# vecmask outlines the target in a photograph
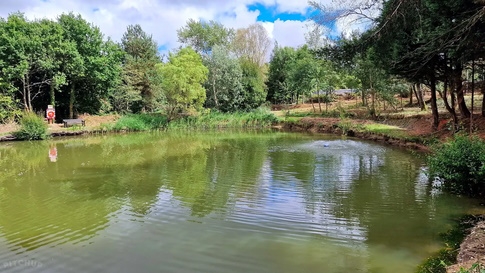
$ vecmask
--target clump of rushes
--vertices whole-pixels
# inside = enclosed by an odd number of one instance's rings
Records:
[[[111,129],[117,131],[123,131],[121,130],[130,131],[142,131],[157,130],[166,127],[168,120],[166,117],[159,114],[132,114],[121,117]]]
[[[171,121],[168,125],[168,129],[206,129],[229,128],[245,128],[264,127],[269,126],[278,121],[277,118],[268,110],[264,108],[259,108],[250,112],[220,113],[222,112],[213,111],[197,116],[190,116]]]
[[[47,138],[47,129],[48,127],[44,119],[31,112],[24,112],[20,121],[20,129],[12,134],[18,139],[21,140],[42,140]]]

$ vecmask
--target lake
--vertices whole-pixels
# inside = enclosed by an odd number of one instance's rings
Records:
[[[357,140],[332,136],[274,132],[165,132],[62,139],[40,142],[5,143],[0,145],[0,272],[206,272],[210,273],[267,272],[374,272],[413,272],[418,264],[443,246],[438,234],[450,228],[453,219],[478,207],[475,200],[445,194],[432,187],[426,178],[423,156],[400,149]]]

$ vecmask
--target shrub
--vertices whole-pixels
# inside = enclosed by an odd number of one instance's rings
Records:
[[[465,194],[471,196],[483,195],[485,192],[485,142],[476,137],[457,136],[454,140],[448,143],[437,146],[434,150],[434,154],[428,157],[429,173],[429,177],[433,179],[437,178],[441,180],[443,189],[456,194]]]
[[[47,138],[47,125],[44,120],[44,119],[31,112],[25,112],[22,117],[20,121],[20,130],[13,133],[16,138],[22,140],[41,140]]]

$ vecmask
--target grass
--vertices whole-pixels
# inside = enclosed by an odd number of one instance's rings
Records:
[[[42,140],[47,138],[47,129],[48,127],[44,119],[31,112],[25,112],[22,117],[20,121],[20,129],[12,134],[18,139],[21,140]]]
[[[131,131],[135,132],[142,131],[151,131],[165,129],[201,129],[238,128],[255,128],[268,127],[279,120],[268,110],[264,108],[260,108],[250,112],[223,113],[214,111],[196,116],[188,116],[173,120],[168,120],[168,118],[161,114],[130,114],[122,117],[114,124],[102,124],[99,129],[102,131]]]
[[[207,129],[230,128],[248,128],[267,127],[278,121],[278,118],[272,114],[269,110],[263,108],[259,108],[250,112],[223,113],[214,111],[209,113],[198,116],[190,116],[171,121],[168,125],[167,129]]]
[[[383,134],[389,136],[397,137],[401,138],[407,136],[405,130],[399,127],[390,125],[376,123],[372,123],[370,124],[365,124],[361,126],[362,130],[368,132],[376,134]]]
[[[429,258],[417,267],[416,273],[427,273],[431,272],[436,273],[446,273],[446,267],[456,263],[456,258],[461,244],[469,232],[469,229],[476,225],[478,222],[483,220],[483,217],[479,217],[472,215],[466,215],[456,220],[453,227],[447,232],[440,235],[446,246],[446,247],[442,249],[433,256]]]

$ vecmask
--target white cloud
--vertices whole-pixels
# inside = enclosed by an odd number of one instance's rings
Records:
[[[273,23],[273,27],[272,36],[275,41],[277,41],[280,46],[284,46],[297,47],[301,46],[305,43],[305,39],[304,35],[306,32],[306,22],[287,20],[289,21],[282,21],[278,19]]]
[[[269,7],[276,7],[276,12],[296,12],[305,13],[309,7],[307,0],[236,0],[232,1],[222,0],[108,0],[101,1],[96,0],[0,0],[0,17],[6,17],[10,12],[23,11],[29,19],[46,18],[55,19],[59,14],[71,12],[79,13],[88,21],[100,27],[101,31],[116,41],[120,40],[128,25],[133,24],[140,24],[145,31],[152,34],[157,43],[170,49],[178,47],[177,36],[177,29],[181,28],[190,19],[216,20],[228,27],[238,28],[245,27],[256,22],[260,11],[249,11],[247,6],[252,4],[259,3]],[[284,21],[278,19],[274,22],[261,22],[271,37],[282,46],[291,46],[295,47],[303,45],[305,41],[304,34],[308,31],[305,26],[306,22],[288,20]],[[346,21],[338,21],[336,30],[340,32],[348,32],[349,27]],[[321,0],[326,3],[331,0]]]
[[[304,12],[307,7],[307,0],[294,1],[288,0],[238,0],[234,1],[218,0],[182,0],[178,1],[166,0],[107,0],[103,1],[91,0],[78,1],[72,0],[0,0],[0,16],[5,17],[10,13],[18,11],[24,12],[28,18],[47,18],[54,19],[62,13],[72,12],[81,14],[85,19],[100,27],[101,31],[116,41],[120,40],[128,25],[133,24],[140,24],[145,31],[152,34],[158,43],[173,48],[178,46],[176,30],[184,26],[187,20],[191,18],[195,19],[216,20],[227,26],[236,28],[245,27],[256,22],[260,11],[249,11],[246,6],[257,2],[270,6],[277,6],[279,11],[290,12]],[[273,34],[275,38],[285,44],[295,44],[292,37],[295,29],[301,32],[296,26],[299,22],[293,21],[284,22],[276,20]],[[283,30],[285,26],[291,27],[288,31]]]

